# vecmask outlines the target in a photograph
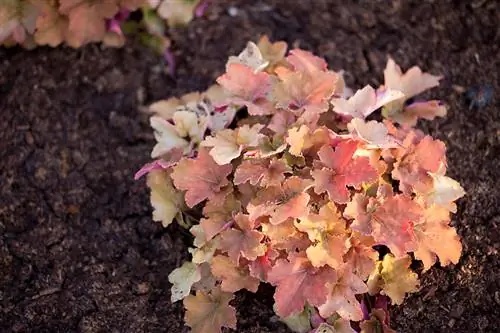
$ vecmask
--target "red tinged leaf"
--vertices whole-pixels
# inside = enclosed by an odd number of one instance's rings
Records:
[[[234,184],[239,185],[248,182],[255,187],[259,183],[267,169],[267,160],[251,159],[243,161],[241,165],[236,168],[234,178]]]
[[[349,240],[348,240],[350,245],[349,250],[344,257],[344,262],[352,266],[353,272],[364,281],[368,277],[375,267],[375,264],[379,256],[378,252],[373,249],[373,245],[376,245],[372,236],[363,236],[353,231]]]
[[[288,72],[279,74],[280,83],[275,86],[274,95],[277,101],[277,107],[290,110],[298,116],[302,116],[304,122],[311,124],[315,121],[317,121],[320,114],[328,110],[328,99],[334,94],[339,76],[333,72],[325,72],[319,71],[312,73],[302,72]]]
[[[248,204],[247,209],[250,215],[250,219],[254,220],[262,216],[270,216],[270,223],[276,225],[284,222],[290,218],[299,218],[307,215],[309,211],[308,206],[310,195],[305,192],[310,186],[310,182],[295,176],[286,179],[282,187],[275,186],[269,187],[258,193],[257,197]]]
[[[426,193],[431,191],[433,187],[433,177],[428,173],[437,173],[438,171],[445,172],[446,160],[445,153],[446,149],[445,145],[442,141],[433,139],[429,136],[425,136],[416,146],[410,146],[405,155],[395,163],[392,173],[393,177],[401,182],[400,187],[404,193],[408,194],[414,191],[418,193]]]
[[[271,88],[271,83],[270,76],[264,72],[254,72],[251,68],[239,63],[232,63],[227,66],[227,72],[218,78],[217,82],[233,96],[229,101],[238,104],[247,106],[250,114],[267,114],[269,106],[267,102],[263,105],[259,105],[259,100],[264,101],[264,97],[268,94]]]
[[[364,235],[371,235],[372,231],[371,220],[372,217],[370,211],[371,202],[375,199],[371,199],[363,194],[359,193],[355,193],[351,201],[347,203],[346,207],[344,211],[344,217],[355,220],[350,225],[351,229],[355,230]]]
[[[176,188],[182,190],[186,191],[185,198],[186,204],[191,208],[206,199],[210,199],[220,193],[223,187],[229,184],[227,177],[232,172],[232,167],[230,164],[221,166],[217,164],[205,149],[200,149],[199,154],[196,159],[190,159],[184,158],[173,168],[172,179]]]
[[[265,236],[260,232],[254,229],[256,223],[250,221],[248,215],[239,213],[234,218],[234,222],[238,229],[234,228],[227,229],[221,233],[220,245],[219,248],[223,251],[227,252],[229,256],[234,263],[238,263],[241,256],[251,261],[255,260],[260,256],[264,255],[266,251],[266,246],[260,243]]]
[[[221,327],[226,327],[236,329],[236,310],[228,304],[235,296],[231,293],[225,293],[217,289],[208,294],[201,291],[197,291],[196,295],[190,295],[185,298],[183,302],[186,311],[184,319],[186,323],[191,329],[191,333],[222,333]]]
[[[323,304],[326,300],[328,292],[327,284],[336,280],[336,274],[334,270],[328,267],[318,268],[314,268],[306,257],[300,256],[291,256],[290,260],[279,259],[276,264],[268,275],[268,281],[277,287],[274,297],[278,315],[282,317],[287,317],[302,311],[306,303],[316,306]]]
[[[328,193],[330,200],[340,203],[347,203],[349,200],[349,192],[346,187],[351,186],[358,187],[363,183],[371,182],[377,179],[377,172],[370,164],[369,159],[365,157],[352,158],[357,148],[357,143],[353,141],[344,141],[339,144],[334,151],[331,146],[326,145],[321,148],[318,153],[320,160],[326,167],[318,170],[313,170],[311,173],[314,179],[314,184],[315,192],[320,194],[326,191]]]
[[[382,244],[388,246],[397,259],[403,257],[408,252],[415,250],[417,244],[414,229],[414,224],[419,222],[423,214],[421,207],[409,197],[402,195],[398,195],[384,200],[384,203],[376,209],[372,216],[372,234],[375,240],[378,244]]]
[[[273,186],[279,186],[285,179],[285,173],[292,171],[282,160],[274,159],[270,160],[266,159],[249,159],[251,160],[246,160],[239,166],[237,168],[234,174],[234,184],[237,185],[247,182],[254,186],[259,184],[264,187]]]
[[[217,82],[233,95],[247,101],[253,101],[266,95],[270,86],[270,78],[268,74],[261,72],[256,73],[250,68],[241,64],[230,64],[226,73],[221,76],[217,80]]]
[[[240,267],[234,264],[228,256],[218,255],[213,257],[211,263],[211,269],[212,273],[217,279],[221,281],[221,290],[229,292],[235,292],[242,289],[246,289],[252,292],[256,292],[260,282],[259,280],[249,275],[249,271],[248,266]]]
[[[273,267],[275,261],[279,254],[278,252],[274,250],[269,246],[268,247],[266,253],[250,263],[249,265],[250,275],[262,281],[267,281],[267,277],[269,272]]]

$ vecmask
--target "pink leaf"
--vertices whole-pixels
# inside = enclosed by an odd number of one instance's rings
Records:
[[[316,56],[311,52],[299,49],[290,50],[289,54],[286,59],[290,64],[294,67],[295,71],[303,71],[307,72],[324,71],[327,69],[327,64],[325,60],[321,58]]]
[[[408,252],[416,250],[416,237],[414,231],[414,224],[418,222],[421,218],[423,213],[421,207],[407,196],[402,195],[398,195],[387,199],[373,214],[372,219],[373,237],[377,243],[386,245],[397,258],[400,258]]]
[[[377,177],[377,172],[370,164],[369,159],[365,157],[352,158],[357,148],[357,144],[352,141],[345,141],[340,143],[334,151],[330,146],[326,145],[319,150],[318,155],[321,161],[326,167],[319,170],[313,170],[312,174],[314,181],[315,192],[320,194],[326,191],[332,201],[340,203],[345,203],[349,201],[349,192],[345,186],[358,186],[365,182],[373,182]]]
[[[230,164],[221,166],[217,164],[205,149],[201,149],[196,159],[188,159],[184,158],[175,166],[171,177],[176,188],[186,191],[185,199],[188,206],[192,207],[206,199],[210,199],[216,196],[229,182],[226,177],[231,173],[232,167]]]
[[[415,66],[410,68],[407,72],[403,74],[400,67],[395,62],[392,58],[389,58],[384,72],[385,88],[398,90],[404,93],[406,99],[408,99],[423,92],[424,91],[439,85],[439,80],[443,77],[439,76],[434,76],[427,73],[423,73],[421,69]]]
[[[319,268],[315,268],[311,266],[307,258],[300,256],[292,256],[289,260],[279,259],[274,267],[268,275],[268,281],[277,287],[274,297],[276,303],[277,313],[282,317],[286,317],[302,311],[306,302],[315,306],[319,306],[325,302],[328,291],[327,283],[335,281],[336,275],[334,270],[328,267]]]

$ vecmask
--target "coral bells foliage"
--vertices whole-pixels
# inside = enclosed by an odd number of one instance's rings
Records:
[[[399,305],[406,294],[418,290],[418,277],[410,268],[410,253],[428,269],[438,260],[443,265],[459,262],[461,243],[455,229],[450,226],[450,214],[456,211],[455,201],[465,193],[458,183],[445,175],[447,167],[444,143],[412,127],[419,118],[430,119],[446,114],[446,107],[437,101],[407,103],[415,95],[438,84],[440,78],[426,73],[415,66],[404,73],[390,58],[384,73],[385,85],[377,88],[367,86],[350,95],[341,75],[328,69],[325,61],[304,50],[295,49],[286,54],[287,45],[282,42],[272,43],[265,36],[256,44],[250,42],[242,53],[229,59],[225,72],[208,91],[154,103],[150,108],[157,143],[152,152],[153,161],[140,170],[137,177],[147,174],[155,220],[167,226],[175,220],[189,228],[193,236],[192,259],[171,273],[172,301],[183,300],[186,311],[185,321],[195,333],[217,333],[224,327],[236,328],[235,310],[230,304],[234,293],[243,289],[256,292],[261,281],[275,286],[275,312],[296,332],[394,332],[388,327],[387,298]],[[381,108],[385,118],[382,122],[365,119]],[[376,251],[384,245],[390,252],[384,256]]]
[[[202,0],[1,0],[0,5],[0,44],[8,46],[18,44],[31,48],[37,45],[44,45],[55,46],[64,43],[72,47],[79,47],[90,42],[102,42],[109,46],[122,46],[124,42],[124,34],[122,27],[126,22],[130,12],[141,9],[143,13],[143,22],[150,35],[148,39],[164,45],[167,41],[164,35],[164,26],[162,19],[167,21],[169,25],[176,25],[188,23],[195,16],[196,11],[200,12],[207,3]]]

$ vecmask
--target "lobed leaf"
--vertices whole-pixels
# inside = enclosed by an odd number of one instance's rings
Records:
[[[190,295],[185,298],[183,302],[186,309],[185,317],[184,317],[186,324],[191,327],[191,333],[222,333],[221,327],[226,327],[236,329],[236,310],[228,303],[234,298],[233,294],[223,292],[215,288],[209,295],[199,290],[195,295]]]
[[[183,158],[174,168],[171,177],[177,189],[186,191],[185,198],[186,203],[189,207],[193,207],[204,200],[213,198],[221,191],[223,187],[229,184],[227,177],[232,172],[232,166],[228,164],[220,166],[213,159],[206,150],[202,149],[196,159],[189,159]]]

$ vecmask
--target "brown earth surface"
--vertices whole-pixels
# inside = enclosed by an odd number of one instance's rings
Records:
[[[348,85],[359,88],[366,84],[380,84],[387,56],[391,55],[405,68],[415,64],[430,72],[445,75],[442,86],[427,95],[446,101],[450,107],[448,117],[419,126],[448,144],[449,175],[460,181],[467,191],[453,222],[463,239],[464,250],[460,264],[444,268],[436,267],[423,275],[421,292],[407,298],[404,305],[392,309],[392,324],[400,332],[497,332],[500,328],[500,263],[498,252],[500,241],[500,111],[497,97],[488,107],[470,110],[464,98],[453,86],[458,85],[467,89],[478,84],[490,83],[496,93],[499,89],[500,6],[497,1],[357,1],[349,2],[314,0],[249,1],[224,1],[212,6],[204,17],[193,21],[189,27],[171,32],[178,66],[176,79],[165,77],[158,57],[133,43],[117,51],[93,45],[77,50],[40,48],[34,51],[0,50],[0,332],[186,332],[181,304],[171,304],[167,275],[187,257],[188,235],[178,227],[163,228],[152,221],[145,181],[134,182],[133,175],[148,158],[154,141],[145,116],[138,111],[138,92],[148,102],[208,87],[223,70],[227,57],[240,51],[248,40],[255,40],[264,33],[325,57],[333,70],[346,69]],[[238,333],[289,332],[286,327],[276,321],[272,311],[272,288],[264,285],[257,294],[239,293],[237,299]]]

